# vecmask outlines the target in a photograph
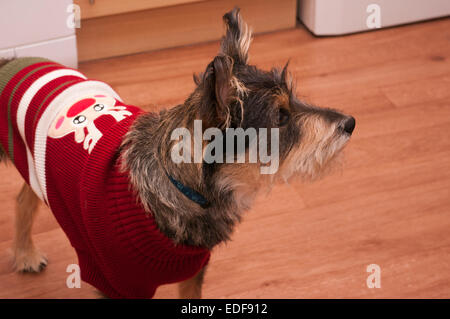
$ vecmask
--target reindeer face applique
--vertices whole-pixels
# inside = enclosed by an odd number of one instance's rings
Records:
[[[106,115],[112,115],[117,122],[122,120],[126,117],[132,114],[123,106],[115,106],[115,99],[109,96],[101,95],[95,95],[91,97],[86,97],[69,106],[61,111],[52,123],[48,133],[49,137],[56,138],[61,138],[73,132],[76,143],[83,143],[83,148],[90,153],[98,141],[102,136],[102,132],[95,126],[94,121],[101,116]],[[85,131],[86,127],[87,135]]]

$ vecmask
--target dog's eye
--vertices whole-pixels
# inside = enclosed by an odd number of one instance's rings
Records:
[[[278,124],[279,126],[283,126],[287,124],[289,120],[290,116],[290,115],[289,111],[283,108],[279,108],[279,119]]]
[[[104,109],[104,105],[102,104],[98,104],[94,105],[94,110],[98,112],[102,111]]]

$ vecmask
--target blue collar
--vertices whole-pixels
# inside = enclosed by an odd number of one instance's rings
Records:
[[[189,187],[176,180],[171,176],[167,174],[167,175],[169,179],[176,188],[188,198],[192,201],[198,204],[203,208],[206,208],[210,206],[210,203],[201,194]]]

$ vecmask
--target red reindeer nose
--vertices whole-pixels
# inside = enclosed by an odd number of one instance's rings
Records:
[[[77,102],[71,106],[67,113],[67,117],[72,117],[80,113],[92,105],[96,102],[96,100],[91,98],[87,98],[89,99],[84,99]]]

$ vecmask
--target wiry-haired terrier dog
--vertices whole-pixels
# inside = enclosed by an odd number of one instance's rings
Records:
[[[228,240],[244,211],[248,210],[258,190],[295,177],[310,180],[322,175],[335,161],[350,138],[355,126],[354,118],[328,108],[321,108],[304,103],[297,98],[286,68],[263,71],[248,63],[248,52],[251,40],[251,31],[241,17],[238,8],[224,15],[226,34],[222,39],[219,53],[199,76],[194,76],[196,88],[183,104],[159,113],[146,113],[135,107],[124,104],[116,93],[103,82],[89,80],[79,72],[41,58],[23,58],[0,62],[0,158],[12,161],[26,181],[17,199],[16,232],[14,244],[15,266],[18,271],[40,272],[48,261],[35,247],[31,238],[31,228],[39,198],[49,206],[77,252],[82,278],[110,297],[152,297],[157,287],[164,283],[180,282],[180,296],[184,298],[200,297],[202,281],[211,249]],[[261,129],[277,129],[279,149],[277,162],[278,168],[274,174],[261,174],[261,168],[267,164],[262,161],[238,163],[205,160],[207,144],[203,139],[200,145],[200,161],[177,162],[173,160],[173,150],[179,145],[172,132],[183,127],[195,136],[195,124],[199,119],[202,124],[202,134],[212,127],[225,133],[232,129],[255,130],[260,138]],[[245,138],[244,154],[249,155],[251,139]],[[224,134],[223,145],[230,141]],[[271,142],[268,148],[276,146]]]

